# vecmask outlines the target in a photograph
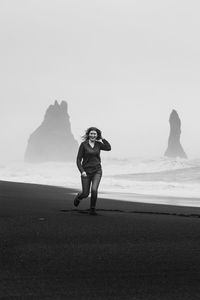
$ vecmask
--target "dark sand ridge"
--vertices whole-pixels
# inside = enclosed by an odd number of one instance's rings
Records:
[[[0,181],[0,230],[1,236],[0,253],[1,257],[0,280],[0,299],[145,299],[200,299],[200,288],[199,284],[200,276],[200,208],[195,208],[137,203],[99,199],[98,204],[98,210],[99,216],[89,216],[87,212],[89,205],[89,200],[84,201],[77,211],[73,206],[74,190],[49,186],[6,182]],[[133,200],[138,198],[133,196]]]

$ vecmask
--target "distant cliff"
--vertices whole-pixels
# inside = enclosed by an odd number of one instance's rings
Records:
[[[55,101],[54,105],[50,105],[46,111],[43,122],[30,136],[25,154],[25,161],[30,162],[35,162],[58,161],[71,161],[75,159],[78,147],[78,144],[73,135],[71,129],[70,118],[68,114],[68,106],[66,102],[62,101],[60,105]]]
[[[168,141],[168,147],[165,153],[165,156],[170,157],[174,157],[187,158],[187,156],[183,149],[183,148],[180,142],[181,128],[181,122],[177,112],[174,110],[173,109],[169,119],[170,127],[170,133]]]

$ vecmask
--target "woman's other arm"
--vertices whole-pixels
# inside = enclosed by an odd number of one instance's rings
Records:
[[[76,162],[78,168],[81,174],[85,171],[84,170],[81,163],[82,161],[82,160],[84,153],[84,147],[82,142],[81,144],[78,151]]]
[[[100,144],[100,149],[106,151],[110,151],[111,150],[111,146],[110,143],[105,139],[101,139],[103,140],[99,140]]]

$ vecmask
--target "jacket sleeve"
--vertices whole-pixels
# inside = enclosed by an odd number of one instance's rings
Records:
[[[81,163],[82,161],[82,160],[84,153],[84,147],[82,142],[81,144],[78,151],[76,162],[78,168],[81,173],[85,171],[84,170]]]
[[[102,141],[103,143],[100,142],[100,149],[106,151],[110,151],[111,150],[111,146],[109,142],[105,139],[102,139]]]

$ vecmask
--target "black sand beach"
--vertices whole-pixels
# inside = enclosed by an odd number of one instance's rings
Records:
[[[174,299],[200,299],[200,209],[196,208],[148,204],[102,199],[98,201],[98,216],[88,216],[89,199],[84,201],[80,206],[78,210],[73,207],[74,190],[49,186],[0,181],[0,235],[1,239],[0,248],[0,299],[122,299],[141,300]]]

